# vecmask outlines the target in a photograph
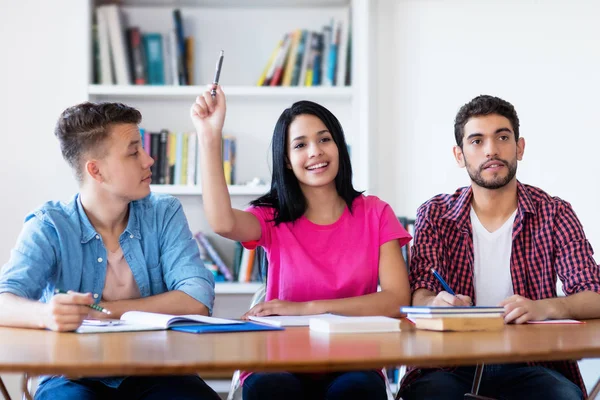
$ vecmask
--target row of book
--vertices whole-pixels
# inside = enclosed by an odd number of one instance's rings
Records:
[[[258,86],[346,86],[351,84],[351,52],[352,44],[350,20],[349,14],[347,19],[336,21],[332,19],[331,24],[323,27],[321,32],[316,32],[300,29],[287,33],[280,39],[272,53],[257,83]]]
[[[194,41],[193,37],[184,37],[181,13],[179,9],[173,10],[173,28],[166,33],[148,32],[141,32],[140,27],[125,27],[124,21],[121,10],[115,3],[96,7],[92,33],[94,56],[93,68],[94,74],[94,83],[108,85],[116,84],[121,85],[187,85],[193,83],[193,72]]]
[[[201,258],[206,268],[212,272],[216,282],[222,281],[237,282],[243,283],[248,282],[261,282],[265,280],[267,269],[267,256],[262,246],[252,250],[245,249],[238,241],[236,244],[233,263],[231,269],[227,266],[207,237],[202,232],[198,232],[194,236],[198,244]]]
[[[178,133],[163,129],[159,132],[149,132],[144,129],[140,129],[142,144],[145,151],[155,160],[151,168],[153,184],[190,185],[201,185],[198,150],[197,137],[196,133]],[[223,139],[223,167],[227,184],[232,185],[236,184],[235,175],[235,138],[226,135]]]

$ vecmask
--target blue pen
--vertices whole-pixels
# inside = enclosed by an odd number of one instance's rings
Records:
[[[432,268],[430,269],[433,274],[438,280],[441,284],[445,290],[447,292],[454,296],[456,296],[455,292],[451,289],[444,279],[439,274],[434,268]]]

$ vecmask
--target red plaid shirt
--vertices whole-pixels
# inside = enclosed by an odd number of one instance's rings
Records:
[[[588,290],[600,293],[600,271],[594,260],[592,247],[587,240],[581,225],[570,204],[556,197],[552,197],[538,188],[518,183],[518,210],[513,224],[511,261],[510,266],[514,293],[534,300],[556,297],[557,275],[562,280],[564,293],[568,295]],[[438,195],[424,204],[418,209],[415,227],[414,242],[412,247],[409,277],[412,291],[422,288],[438,293],[444,289],[429,271],[432,266],[444,276],[450,287],[457,293],[468,295],[476,302],[473,280],[474,251],[470,213],[472,193],[471,186],[457,190],[453,195]],[[576,361],[529,363],[557,370],[586,392]],[[412,382],[429,370],[410,367],[402,382],[402,387]]]

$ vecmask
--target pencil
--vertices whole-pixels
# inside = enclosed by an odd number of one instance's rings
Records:
[[[96,304],[92,304],[87,306],[97,311],[110,315],[111,313],[110,311]],[[55,289],[55,293],[57,294],[59,293],[63,294],[67,294],[69,292],[59,289]]]
[[[224,54],[224,50],[221,50],[220,53],[219,58],[216,65],[215,76],[213,82],[213,87],[211,90],[211,96],[214,98],[216,95],[216,88],[219,82],[220,74],[222,66]]]
[[[449,286],[446,282],[437,271],[433,268],[430,269],[434,276],[436,277],[443,287],[445,291],[449,293],[454,296],[456,295],[455,293]]]

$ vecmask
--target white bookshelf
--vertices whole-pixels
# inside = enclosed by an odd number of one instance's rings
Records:
[[[224,86],[223,89],[228,99],[246,98],[251,99],[267,99],[280,100],[311,97],[316,100],[326,100],[330,99],[351,101],[353,93],[352,87],[270,87],[248,86]],[[89,95],[99,98],[121,98],[152,97],[159,101],[171,98],[179,98],[193,102],[195,96],[207,89],[203,86],[175,86],[141,85],[102,85],[90,84],[88,90]]]
[[[370,138],[376,131],[372,117],[374,113],[373,90],[375,35],[375,3],[369,0],[123,0],[119,2],[125,27],[138,26],[142,33],[154,32],[164,34],[173,27],[172,9],[181,9],[185,35],[194,37],[194,86],[110,85],[93,84],[92,77],[91,21],[95,8],[94,0],[89,0],[87,19],[89,43],[87,64],[89,77],[86,87],[88,101],[120,101],[141,110],[143,120],[140,126],[148,132],[157,132],[164,128],[174,132],[193,132],[193,127],[189,115],[190,105],[212,80],[219,50],[224,49],[225,55],[220,82],[227,97],[227,114],[223,134],[236,137],[236,182],[249,182],[257,178],[270,183],[272,174],[270,144],[275,124],[282,111],[297,100],[312,100],[328,108],[340,121],[350,147],[355,186],[359,190],[370,190],[370,176],[374,174]],[[351,8],[352,39],[351,86],[318,87],[256,87],[256,83],[275,46],[284,33],[297,29],[319,31],[333,19],[341,19],[348,14]],[[172,194],[179,197],[192,232],[204,231],[228,266],[233,258],[233,243],[214,234],[207,222],[202,205],[202,191],[200,186],[174,185],[151,185],[152,192]],[[261,283],[220,283],[216,284],[215,316],[237,318],[247,310],[252,296]],[[257,186],[233,185],[229,188],[233,207],[244,209],[250,200],[268,192],[270,185]],[[223,389],[228,389],[228,381],[216,382]]]
[[[151,185],[151,191],[155,193],[164,193],[179,196],[197,196],[202,195],[202,190],[201,186],[183,185]],[[271,186],[263,185],[254,186],[250,185],[229,185],[228,188],[230,195],[235,196],[259,196],[268,192]]]

